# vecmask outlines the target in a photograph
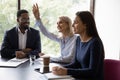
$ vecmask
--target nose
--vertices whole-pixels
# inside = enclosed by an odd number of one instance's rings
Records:
[[[26,22],[31,22],[28,20],[21,20],[21,22],[25,23]]]
[[[21,19],[21,22],[26,22],[27,23],[28,22],[29,24],[30,20],[31,19]]]
[[[59,26],[59,23],[57,21],[57,26]]]

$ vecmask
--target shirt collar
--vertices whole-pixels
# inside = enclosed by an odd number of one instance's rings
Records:
[[[16,31],[17,29],[20,34],[21,32],[18,25],[16,27]],[[25,33],[29,30],[31,29],[29,27],[26,31],[25,29]]]
[[[62,41],[65,42],[63,41],[67,42],[69,39],[70,41],[71,36],[68,36],[64,38],[62,36]]]

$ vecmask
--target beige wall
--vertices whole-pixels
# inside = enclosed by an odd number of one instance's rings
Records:
[[[105,56],[106,56],[105,58],[119,59],[120,57],[120,0],[96,0],[95,11],[95,18],[99,34],[103,41],[105,49]]]

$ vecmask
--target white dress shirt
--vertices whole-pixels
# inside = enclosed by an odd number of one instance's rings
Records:
[[[18,27],[18,35],[19,45],[19,49],[25,49],[26,47],[27,34],[28,29],[27,31],[26,29],[24,35],[20,30]]]

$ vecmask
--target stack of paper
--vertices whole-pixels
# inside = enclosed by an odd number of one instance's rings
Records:
[[[25,58],[24,59],[20,59],[14,58],[12,59],[8,60],[10,61],[4,62],[0,62],[0,67],[16,67],[25,62],[29,60]]]

